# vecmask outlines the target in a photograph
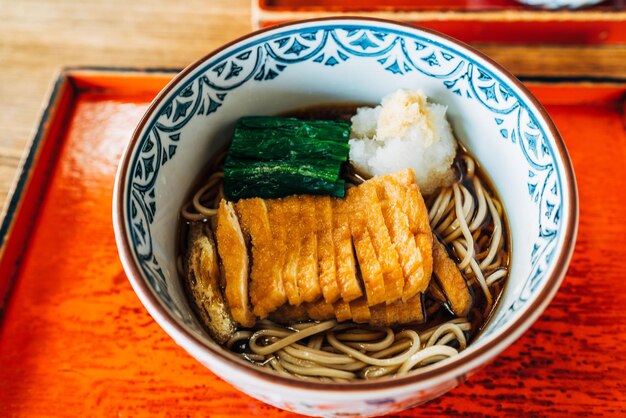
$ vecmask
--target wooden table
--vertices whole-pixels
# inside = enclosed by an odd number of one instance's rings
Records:
[[[249,0],[186,0],[182,1],[136,0],[77,1],[73,0],[0,0],[0,106],[0,122],[3,132],[0,138],[0,206],[4,203],[24,150],[29,144],[46,92],[60,67],[81,65],[174,68],[181,68],[224,43],[251,31]]]

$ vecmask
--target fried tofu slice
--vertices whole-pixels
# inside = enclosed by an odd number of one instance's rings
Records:
[[[314,302],[322,295],[318,275],[318,262],[317,247],[316,224],[314,197],[309,195],[294,197],[300,199],[300,218],[298,224],[301,226],[298,228],[299,234],[294,239],[300,239],[301,243],[298,261],[298,288],[300,296],[304,302]]]
[[[283,283],[286,295],[291,305],[299,306],[303,301],[298,288],[298,259],[300,256],[300,240],[293,238],[299,228],[298,224],[300,221],[300,200],[295,196],[277,200],[276,209],[273,213],[273,217],[276,217],[275,222],[271,222],[280,229],[281,241],[280,245],[284,251],[282,270]]]
[[[368,209],[363,202],[360,190],[362,186],[349,189],[345,201],[352,214],[349,219],[350,229],[352,238],[358,261],[367,300],[370,307],[386,301],[384,277],[382,268],[378,260],[372,239],[368,230]]]
[[[450,257],[446,249],[435,236],[433,242],[433,264],[434,274],[437,279],[453,313],[458,317],[462,317],[468,314],[472,307],[473,302],[471,294],[466,282],[455,262]]]
[[[401,206],[402,210],[407,216],[409,223],[409,227],[413,235],[417,235],[420,231],[420,227],[423,227],[422,222],[422,217],[425,215],[420,214],[420,206],[418,196],[413,192],[417,191],[419,195],[419,190],[415,181],[414,173],[412,169],[408,168],[389,175],[384,176],[384,179],[390,183],[394,184],[400,188],[401,195],[399,203]],[[428,213],[426,212],[426,220],[428,220]]]
[[[422,300],[422,292],[411,299],[403,303],[397,305],[397,312],[398,324],[419,323],[424,323],[426,317],[424,311],[424,306]]]
[[[333,305],[326,303],[322,297],[317,301],[296,306],[285,304],[268,316],[273,321],[282,324],[287,324],[297,322],[302,322],[312,320],[321,321],[335,318],[335,313]]]
[[[287,300],[291,305],[299,305],[301,301],[299,297],[297,275],[297,257],[299,250],[293,255],[290,228],[293,218],[298,217],[299,205],[293,205],[294,199],[275,199],[273,200],[267,200],[268,215],[272,234],[275,262],[279,265],[281,277]]]
[[[405,301],[412,296],[408,290],[411,287],[406,287],[408,283],[418,283],[422,281],[425,273],[423,268],[424,258],[421,251],[418,247],[414,236],[409,226],[409,221],[407,216],[402,209],[402,205],[404,190],[398,183],[385,181],[376,181],[377,194],[381,202],[381,206],[386,226],[387,226],[392,243],[398,255],[402,270],[404,281],[403,289],[407,288],[407,292],[403,291],[402,300]]]
[[[318,266],[319,281],[323,296],[325,301],[332,304],[339,299],[340,293],[336,278],[335,256],[335,252],[333,240],[333,214],[331,198],[328,196],[319,196],[314,199],[315,209],[316,223]]]
[[[418,280],[412,285],[414,286],[405,287],[405,292],[407,299],[418,293],[422,293],[427,289],[433,273],[433,262],[432,251],[433,243],[432,234],[428,233],[421,233],[415,236],[416,246],[420,249],[423,258],[422,269],[422,274],[418,276]]]
[[[303,304],[299,307],[285,305],[271,315],[272,320],[281,323],[299,322],[309,320],[326,320],[334,318],[339,322],[351,320],[356,323],[368,323],[373,326],[390,326],[409,323],[420,323],[424,321],[424,315],[421,300],[421,294],[407,302],[398,301],[390,305],[384,303],[374,306],[368,306],[367,300],[362,297],[348,303],[341,300],[332,305],[327,303],[321,297],[317,302]]]
[[[407,301],[398,301],[390,305],[381,304],[370,308],[371,314],[370,325],[375,326],[389,326],[413,323],[423,323],[425,319],[421,294],[418,295]]]
[[[306,311],[310,318],[317,321],[321,321],[335,318],[335,311],[333,305],[328,303],[322,298],[318,299],[320,300],[306,304]]]
[[[333,306],[334,308],[335,316],[338,322],[343,322],[352,319],[352,314],[350,308],[350,304],[342,299],[340,299],[335,302]]]
[[[336,269],[336,278],[341,297],[345,302],[349,302],[358,298],[363,295],[357,274],[350,228],[350,210],[347,206],[346,200],[332,199],[333,219],[333,239],[335,255]]]
[[[372,241],[367,230],[363,232],[355,232],[353,236],[355,249],[364,286],[367,300],[369,305],[372,306],[386,301],[383,275],[381,266],[377,259]]]
[[[407,200],[414,202],[412,205],[416,206],[418,215],[416,219],[417,229],[415,236],[417,247],[421,249],[423,257],[423,264],[424,276],[417,286],[417,292],[423,293],[427,288],[432,276],[433,266],[432,250],[433,242],[433,237],[428,215],[428,210],[422,195],[416,182],[413,170],[409,169],[410,173],[409,175],[410,179],[408,186]]]
[[[250,309],[248,288],[249,276],[249,260],[247,248],[239,222],[232,203],[222,199],[219,206],[216,218],[215,233],[217,244],[217,250],[222,263],[222,269],[224,281],[226,302],[235,321],[245,327],[252,327],[257,320]]]
[[[269,319],[276,323],[283,324],[288,324],[307,321],[311,319],[310,318],[306,308],[306,304],[302,304],[298,306],[285,304],[273,312],[269,315]]]
[[[208,332],[218,343],[225,344],[236,331],[236,324],[231,315],[229,307],[224,299],[220,285],[220,274],[217,251],[211,231],[204,224],[192,224],[189,229],[188,238],[188,250],[186,263],[187,280],[195,306]]]
[[[314,196],[295,196],[282,199],[242,199],[235,206],[241,229],[235,248],[244,248],[247,239],[250,244],[249,296],[253,316],[264,318],[287,302],[295,306],[303,305],[307,315],[322,318],[332,315],[367,323],[372,317],[371,307],[385,304],[393,309],[374,309],[374,322],[397,323],[404,314],[397,303],[411,301],[427,288],[432,274],[432,235],[428,221],[428,214],[411,169],[396,173],[373,179],[349,190],[346,199]],[[244,258],[240,251],[228,255],[225,249],[226,264],[234,266],[231,280],[233,292],[227,292],[237,310],[235,314],[241,321],[252,322],[244,313],[245,300],[242,296],[241,277],[245,277]],[[236,237],[235,227],[224,222],[225,231]]]
[[[427,292],[433,299],[442,304],[446,303],[447,299],[445,295],[441,289],[439,283],[438,285],[438,280],[431,280]]]
[[[253,314],[262,319],[286,302],[286,296],[282,281],[281,267],[275,261],[276,250],[274,244],[270,226],[266,201],[259,198],[241,199],[236,205],[236,209],[242,228],[250,237],[252,248],[252,265],[250,275],[250,298],[253,308]]]
[[[381,304],[374,307],[370,307],[371,314],[370,325],[375,326],[388,326],[401,325],[411,323],[423,323],[425,319],[422,303],[422,297],[419,293],[417,296],[405,302],[398,301],[390,305]]]
[[[406,169],[384,177],[388,179],[389,184],[385,186],[386,197],[402,208],[402,212],[406,215],[410,232],[413,234],[416,246],[419,251],[421,259],[421,271],[419,269],[409,276],[405,276],[405,285],[403,291],[403,300],[408,300],[427,289],[432,275],[432,234],[428,218],[428,212],[422,196],[416,183],[413,169]]]
[[[375,249],[377,258],[382,269],[384,281],[385,295],[386,303],[390,304],[402,298],[404,285],[404,278],[402,269],[399,262],[398,254],[391,241],[390,234],[383,215],[381,202],[378,197],[376,181],[363,183],[358,189],[360,193],[360,200],[362,207],[367,213],[367,227]]]
[[[314,303],[304,303],[299,306],[284,305],[270,315],[270,319],[277,323],[286,324],[311,320],[326,320],[334,318],[339,322],[343,322],[351,320],[356,323],[367,323],[373,326],[391,326],[412,323],[424,323],[424,316],[421,294],[406,302],[398,301],[390,305],[384,303],[369,307],[366,299],[362,297],[349,303],[339,300],[332,305],[325,302],[322,298]]]
[[[373,326],[380,327],[384,326],[391,325],[388,321],[387,315],[387,311],[388,305],[384,304],[378,304],[380,305],[373,306],[369,308],[371,316],[370,317],[369,324]]]
[[[350,309],[352,316],[352,320],[356,323],[367,323],[370,321],[371,315],[369,307],[369,302],[364,298],[360,298],[350,302]]]

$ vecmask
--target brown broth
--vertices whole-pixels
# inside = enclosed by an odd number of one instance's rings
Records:
[[[489,321],[496,309],[509,275],[490,287],[493,295],[493,303],[491,309],[485,313],[487,305],[487,300],[482,290],[478,284],[469,286],[473,301],[473,308],[467,316],[473,327],[469,333],[468,343],[470,343],[478,337]],[[470,155],[476,164],[475,173],[485,188],[497,201],[502,202],[496,193],[491,181],[477,160],[462,146],[455,159],[455,163],[458,173],[465,173],[465,164],[462,159],[463,154]],[[508,221],[504,209],[501,218],[503,226],[503,264],[508,270],[510,261],[510,255],[509,251],[510,247]],[[425,328],[454,319],[455,317],[448,309],[440,311],[438,317],[429,318],[432,322]],[[482,234],[489,234],[493,231],[490,223],[492,219],[491,215],[488,213],[483,223],[479,228]],[[459,183],[463,184],[475,196],[475,189],[472,180],[460,176]],[[427,207],[430,208],[434,200],[434,196],[426,201]],[[454,255],[446,245],[449,254],[457,263],[460,262]],[[424,297],[428,298],[428,294]],[[435,276],[432,277],[436,280]]]

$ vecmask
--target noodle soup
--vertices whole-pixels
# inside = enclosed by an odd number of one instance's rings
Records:
[[[453,168],[456,178],[453,182],[424,197],[427,218],[435,239],[445,250],[445,254],[439,254],[439,258],[453,260],[467,287],[467,296],[459,302],[448,284],[434,273],[426,290],[420,293],[417,320],[406,323],[372,324],[341,320],[335,303],[334,318],[326,319],[310,314],[324,309],[308,304],[309,313],[280,309],[248,327],[238,325],[223,343],[225,347],[250,362],[282,374],[304,379],[341,382],[406,375],[435,362],[454,356],[474,340],[494,310],[508,276],[509,250],[507,224],[503,207],[487,176],[469,153],[459,146]],[[214,156],[191,189],[188,201],[181,211],[179,255],[179,272],[182,277],[189,278],[189,263],[186,259],[189,250],[188,225],[206,223],[215,234],[217,208],[224,198],[223,173],[227,151],[223,150]],[[306,120],[349,120],[356,110],[356,105],[330,105],[291,112],[285,116]],[[348,162],[343,167],[341,174],[347,188],[358,187],[368,179]],[[185,280],[188,295],[205,325],[208,319],[189,280]],[[356,256],[357,269],[361,268]],[[369,308],[373,314],[375,306]]]
[[[114,194],[113,223],[122,265],[139,299],[163,330],[201,364],[245,394],[279,408],[313,416],[375,416],[396,412],[441,396],[499,355],[528,329],[548,306],[564,277],[574,247],[578,218],[576,182],[566,147],[550,117],[522,83],[496,63],[466,45],[431,31],[377,19],[345,18],[296,22],[249,34],[195,61],[162,90],[140,121],[120,161]],[[485,187],[505,210],[508,222],[502,221],[507,243],[515,246],[505,275],[493,285],[505,286],[499,297],[492,289],[495,310],[476,336],[463,331],[468,347],[460,351],[459,337],[446,332],[433,343],[457,354],[427,366],[418,363],[403,376],[363,379],[357,370],[347,383],[291,372],[276,372],[271,364],[261,367],[239,354],[255,354],[243,340],[226,347],[233,336],[268,319],[290,336],[302,332],[279,323],[354,323],[361,328],[390,328],[394,333],[406,328],[419,334],[421,347],[410,359],[425,355],[427,327],[439,325],[432,314],[428,315],[430,283],[438,283],[455,317],[465,321],[480,304],[480,289],[457,267],[463,258],[453,248],[440,250],[427,216],[438,190],[458,182],[455,160],[461,149],[439,140],[446,167],[439,188],[423,184],[422,162],[435,170],[442,163],[433,152],[417,155],[413,150],[426,150],[434,137],[427,134],[422,142],[368,132],[368,125],[359,122],[354,136],[333,135],[333,142],[322,145],[305,142],[310,152],[300,155],[298,164],[285,160],[272,165],[254,157],[251,167],[244,163],[247,145],[260,151],[250,136],[233,163],[224,165],[233,175],[211,180],[224,183],[227,198],[215,206],[216,189],[209,185],[196,204],[186,204],[194,178],[231,139],[232,125],[257,114],[278,115],[294,109],[331,102],[376,103],[391,91],[419,87],[435,102],[446,106],[453,130],[494,183]],[[316,271],[312,264],[310,225],[321,237],[317,281],[294,292],[294,276],[285,261],[293,262],[292,247],[305,245],[302,273]],[[349,172],[336,164],[345,161],[346,141],[356,170],[368,181],[346,189]],[[259,178],[260,167],[281,174],[263,185],[261,201],[244,195]],[[340,254],[341,268],[328,276],[329,241]],[[184,205],[192,217],[208,209],[207,221],[181,222],[180,210]],[[419,207],[410,225],[403,223],[411,206],[398,204],[409,196]],[[254,340],[264,348],[282,338],[265,335]],[[399,275],[393,258],[377,258],[393,247],[402,271]],[[411,231],[403,247],[392,227]],[[183,223],[188,240],[177,246],[176,231]],[[410,346],[385,358],[396,357],[417,343],[408,336],[399,342]],[[259,235],[268,219],[275,241]],[[339,342],[351,347],[344,334],[354,331],[336,331]],[[370,342],[386,340],[388,333],[384,330]],[[269,355],[277,358],[289,349],[283,347]],[[307,274],[295,274],[296,282],[312,278]],[[244,233],[252,232],[252,246],[237,229]],[[196,184],[199,189],[209,178],[209,172]],[[388,234],[368,234],[385,226]],[[386,115],[403,114],[401,106]],[[203,322],[206,315],[223,321]],[[425,105],[440,115],[443,108]],[[279,251],[287,243],[288,258]],[[295,364],[283,355],[279,362]],[[246,228],[261,225],[261,230],[250,231]],[[314,344],[308,336],[301,345]],[[374,357],[365,347],[357,350]],[[269,196],[271,191],[291,194]],[[434,270],[448,278],[441,281]],[[254,236],[263,238],[255,247]]]

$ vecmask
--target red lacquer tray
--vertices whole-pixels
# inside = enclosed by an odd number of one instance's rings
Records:
[[[626,44],[626,0],[609,0],[593,6],[574,10],[569,9],[547,10],[525,5],[514,0],[382,0],[378,1],[364,0],[253,0],[253,24],[260,28],[287,21],[317,17],[344,15],[354,15],[385,18],[410,23],[437,30],[466,42],[493,42],[513,44],[559,44],[598,45]]]
[[[130,287],[117,256],[111,221],[111,194],[118,158],[136,123],[158,90],[173,76],[169,72],[65,70],[55,86],[3,226],[0,266],[0,295],[3,299],[0,327],[0,416],[256,416],[290,416],[239,393],[191,358],[149,317]],[[447,395],[406,412],[400,416],[462,415],[467,416],[527,416],[622,415],[626,413],[626,282],[626,248],[620,242],[626,231],[626,139],[624,112],[626,81],[608,82],[536,80],[527,82],[553,117],[568,146],[575,167],[580,193],[580,227],[575,253],[565,281],[548,309],[527,333],[488,366]]]

